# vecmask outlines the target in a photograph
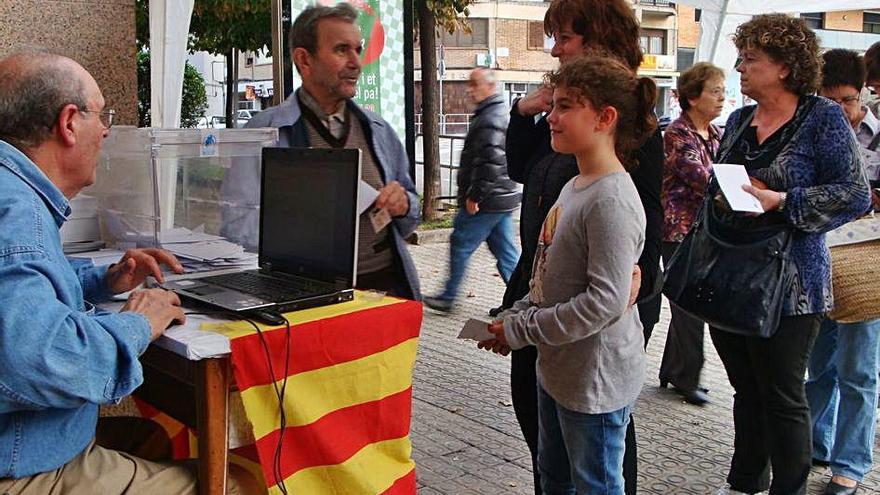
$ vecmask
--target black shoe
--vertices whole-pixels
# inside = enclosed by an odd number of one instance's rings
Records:
[[[857,493],[859,486],[858,482],[854,487],[847,487],[839,484],[833,481],[829,481],[822,495],[853,495]]]
[[[499,315],[505,308],[502,306],[497,306],[499,307],[492,308],[488,310],[488,315],[492,317],[495,317]]]
[[[679,389],[677,390],[682,396],[686,402],[698,406],[702,406],[709,402],[709,399],[706,393],[699,388],[691,391],[686,391]]]
[[[433,310],[443,313],[448,313],[452,311],[453,305],[453,301],[442,299],[437,297],[429,296],[425,296],[423,299],[423,304]]]

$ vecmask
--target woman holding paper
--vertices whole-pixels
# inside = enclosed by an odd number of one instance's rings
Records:
[[[665,156],[661,194],[664,216],[662,252],[663,259],[666,264],[687,233],[704,198],[705,191],[712,169],[712,160],[720,144],[721,130],[711,122],[720,115],[725,99],[724,71],[710,63],[699,62],[680,75],[677,84],[677,94],[683,112],[681,116],[669,125],[663,136]],[[699,379],[704,360],[703,353],[704,322],[686,313],[673,304],[659,376],[661,388],[670,382],[688,403],[699,405],[709,402],[705,392],[700,386]]]
[[[720,220],[731,235],[745,239],[757,228],[778,225],[792,230],[790,258],[798,274],[783,296],[782,318],[769,338],[732,333],[710,326],[711,337],[735,390],[734,411],[735,439],[734,452],[728,477],[729,489],[720,493],[757,493],[769,489],[771,494],[804,494],[811,462],[811,437],[810,416],[803,383],[806,364],[823,314],[832,308],[829,258],[823,235],[864,212],[870,203],[869,188],[864,178],[855,139],[841,109],[829,100],[812,96],[818,87],[820,68],[817,38],[801,19],[778,14],[758,15],[738,27],[734,39],[740,57],[736,69],[740,74],[742,92],[758,104],[734,111],[728,120],[716,162],[739,164],[746,168],[753,185],[742,186],[760,201],[764,214],[744,213],[721,209]]]

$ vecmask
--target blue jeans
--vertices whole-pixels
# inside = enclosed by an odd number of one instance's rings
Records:
[[[496,266],[506,285],[519,259],[520,251],[515,242],[511,212],[479,212],[474,215],[469,215],[464,208],[460,208],[454,219],[453,230],[450,241],[450,264],[449,275],[444,290],[437,298],[451,302],[457,297],[470,257],[482,242],[486,241],[490,250],[497,260]]]
[[[546,495],[590,494],[595,495],[624,495],[623,463],[626,431],[632,407],[627,406],[612,412],[599,414],[588,414],[572,411],[561,406],[538,385],[538,412],[539,426],[538,449],[538,468],[540,472],[542,492]]]
[[[811,411],[813,433],[812,456],[817,459],[828,461],[833,474],[860,481],[871,469],[875,430],[878,394],[878,360],[880,356],[880,319],[854,323],[842,323],[827,319],[822,324],[809,363],[809,378],[806,384],[806,391]]]

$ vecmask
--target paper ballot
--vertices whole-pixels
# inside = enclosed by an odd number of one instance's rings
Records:
[[[470,339],[478,341],[483,341],[495,338],[494,334],[490,333],[487,328],[490,323],[473,318],[469,318],[463,327],[458,337],[461,339]]]
[[[362,179],[359,183],[358,192],[358,214],[360,214],[367,210],[375,201],[379,194],[377,190],[364,181]]]
[[[748,175],[744,166],[737,164],[713,164],[713,170],[723,193],[729,204],[732,210],[746,212],[763,213],[764,211],[758,199],[754,196],[742,189],[742,186],[750,183]]]

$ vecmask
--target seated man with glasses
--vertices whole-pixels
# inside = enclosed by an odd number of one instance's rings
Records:
[[[0,184],[0,328],[0,493],[7,495],[46,494],[105,494],[140,493],[191,494],[197,491],[197,477],[192,465],[147,460],[140,443],[161,439],[162,429],[130,417],[130,421],[98,421],[99,405],[117,402],[144,382],[139,357],[172,322],[186,319],[176,294],[160,289],[136,290],[149,274],[162,281],[161,263],[179,273],[184,270],[174,256],[161,249],[129,249],[117,264],[102,268],[69,262],[63,252],[59,230],[70,213],[70,200],[94,181],[99,154],[115,113],[105,109],[104,96],[91,74],[71,59],[43,52],[20,52],[0,60]],[[119,313],[99,311],[90,302],[133,291]],[[233,476],[233,493],[260,493],[255,481],[242,470]],[[166,450],[150,449],[157,457],[169,451],[166,438]],[[115,434],[108,434],[107,423],[114,423]]]
[[[82,108],[78,110],[83,113],[92,113],[97,115],[101,123],[106,129],[110,129],[112,125],[115,114],[115,110],[111,109],[107,110],[91,110],[86,108]]]

